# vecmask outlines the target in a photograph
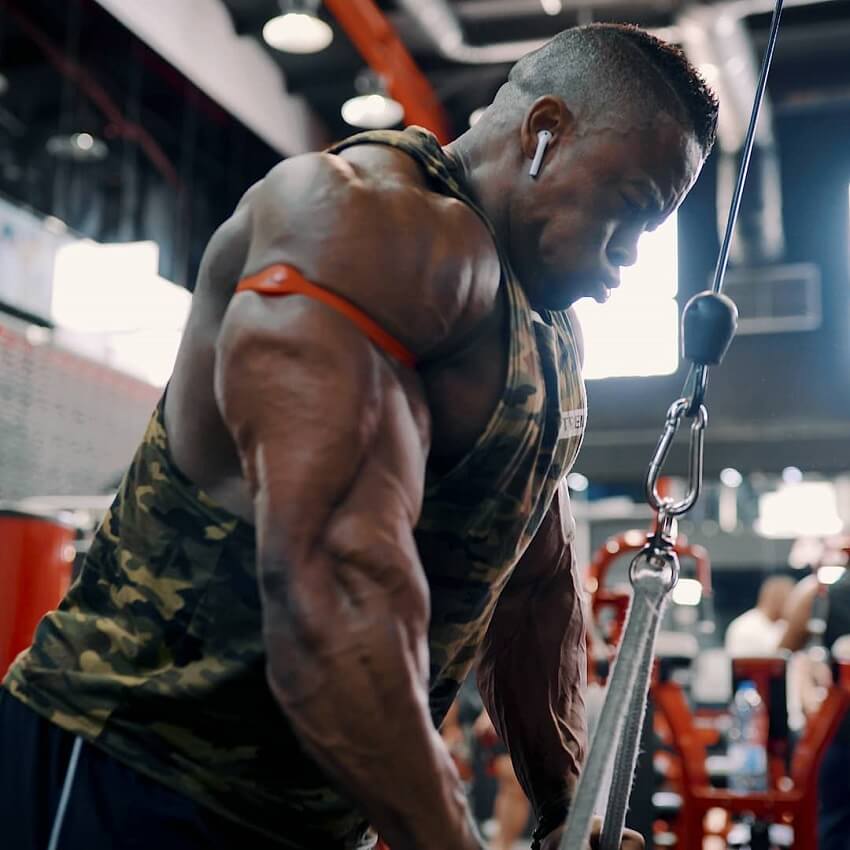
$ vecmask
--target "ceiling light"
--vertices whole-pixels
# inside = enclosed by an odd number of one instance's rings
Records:
[[[348,100],[342,105],[341,112],[343,119],[351,126],[366,129],[386,129],[401,123],[404,117],[404,108],[399,102],[385,95],[376,93],[355,96]]]
[[[784,483],[791,484],[800,483],[803,479],[803,474],[800,469],[794,466],[788,466],[783,469],[781,476]]]
[[[282,14],[267,21],[262,30],[263,38],[269,46],[280,51],[298,54],[316,53],[328,47],[333,40],[333,29],[317,15],[319,3],[314,0],[289,0],[281,3]]]
[[[50,137],[46,144],[46,149],[49,154],[60,159],[67,159],[82,162],[91,162],[103,160],[108,156],[108,147],[104,142],[91,134],[86,132],[67,135],[58,135]]]
[[[562,0],[540,0],[544,12],[551,16],[559,15],[563,10]]]
[[[737,488],[742,484],[743,478],[740,472],[733,468],[724,468],[720,474],[720,481],[726,486],[732,488]]]

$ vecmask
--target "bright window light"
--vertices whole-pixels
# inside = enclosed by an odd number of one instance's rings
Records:
[[[686,606],[698,606],[702,597],[702,586],[699,581],[692,579],[680,579],[674,588],[672,594],[672,599],[675,604]]]
[[[779,490],[759,496],[759,517],[755,524],[756,532],[767,538],[796,538],[804,536],[825,536],[840,533],[844,525],[839,514],[835,486],[829,482],[802,481],[798,483],[780,485]]]
[[[634,266],[622,269],[621,286],[613,291],[607,303],[601,305],[583,298],[576,305],[586,344],[584,375],[586,379],[673,374],[678,366],[678,334],[679,314],[675,297],[678,289],[677,220],[674,213],[657,230],[644,234],[639,241],[639,260]]]
[[[87,239],[59,248],[55,260],[52,305],[52,316],[66,345],[157,386],[163,386],[170,376],[191,304],[191,293],[160,277],[157,272],[159,247],[153,242],[102,244]]]
[[[159,251],[155,242],[142,242],[103,245],[92,240],[82,240],[59,248],[55,258],[52,300],[52,317],[56,324],[65,328],[85,332],[132,331],[142,326],[152,306],[147,302],[146,284],[156,275]]]

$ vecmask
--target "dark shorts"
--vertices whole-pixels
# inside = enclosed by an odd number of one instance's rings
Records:
[[[281,846],[266,841],[262,836],[226,819],[120,763],[92,745],[83,742],[56,850],[217,850],[270,850]],[[0,687],[0,847],[12,850],[47,850],[76,737],[47,721]]]

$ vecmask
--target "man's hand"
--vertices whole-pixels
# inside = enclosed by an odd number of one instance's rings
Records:
[[[620,850],[644,850],[645,844],[643,837],[633,830],[625,829],[620,846]],[[541,850],[560,850],[560,844],[563,833],[563,826],[548,835],[541,843]],[[602,826],[602,818],[594,817],[591,831],[590,842],[587,846],[591,850],[598,850]]]

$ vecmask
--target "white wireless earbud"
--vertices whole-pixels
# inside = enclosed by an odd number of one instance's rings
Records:
[[[552,138],[552,133],[547,130],[542,130],[537,133],[538,141],[537,148],[529,170],[529,174],[532,178],[536,178],[539,173],[544,155],[547,147]]]

